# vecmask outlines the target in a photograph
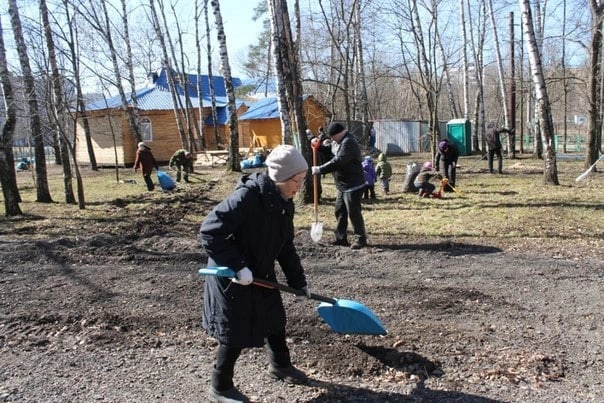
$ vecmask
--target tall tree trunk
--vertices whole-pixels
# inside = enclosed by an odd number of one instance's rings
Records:
[[[214,14],[219,46],[219,52],[221,60],[221,70],[224,78],[228,101],[229,123],[230,136],[229,153],[228,170],[236,172],[241,172],[240,162],[239,147],[238,120],[236,106],[236,100],[228,54],[225,33],[220,8],[219,0],[212,0],[211,3]]]
[[[182,117],[179,107],[180,101],[177,92],[173,74],[172,64],[171,64],[166,43],[157,13],[154,0],[149,0],[152,23],[156,36],[160,43],[161,52],[163,57],[162,66],[165,70],[168,84],[170,90],[173,107],[173,111],[177,128],[182,144],[186,144],[186,137],[183,126]]]
[[[203,133],[204,122],[203,121],[204,117],[203,108],[203,99],[201,77],[202,73],[201,68],[201,50],[200,25],[200,19],[201,13],[199,0],[195,0],[195,35],[196,57],[196,88],[198,100],[198,133],[201,150],[206,150],[207,146],[205,137]],[[208,9],[204,7],[204,11]],[[207,12],[205,14],[207,18]]]
[[[515,130],[507,136],[508,142],[508,155],[510,159],[515,159],[516,155],[515,148],[515,138],[516,116],[516,93],[515,70],[515,51],[514,20],[514,16],[513,12],[510,12],[509,22],[510,38],[510,89],[508,106],[509,110],[509,128]]]
[[[500,43],[498,37],[498,33],[494,13],[493,7],[492,0],[489,0],[489,12],[491,23],[494,41],[494,45],[496,56],[498,75],[499,73],[499,85],[501,96],[501,102],[502,110],[504,118],[504,123],[505,127],[510,127],[508,112],[506,104],[507,100],[507,93],[505,83],[505,78],[502,60],[501,58]]]
[[[602,123],[600,117],[600,111],[602,104],[602,99],[600,98],[601,74],[602,45],[603,41],[602,33],[604,13],[604,4],[598,2],[598,0],[590,0],[592,22],[591,27],[590,63],[589,86],[589,125],[587,137],[587,144],[585,164],[585,168],[587,168],[597,161],[600,144],[597,140],[602,129]]]
[[[62,77],[59,72],[53,36],[48,14],[48,10],[46,0],[39,0],[39,8],[43,26],[48,53],[48,57],[51,70],[50,76],[54,97],[51,107],[52,121],[58,134],[61,162],[63,170],[63,177],[65,198],[65,202],[69,204],[76,204],[72,183],[72,172],[70,162],[68,146],[69,140],[66,135],[64,127],[64,118],[67,111],[63,95]]]
[[[22,30],[21,22],[18,7],[15,0],[9,0],[9,13],[13,30],[22,71],[25,90],[28,100],[30,124],[31,135],[34,143],[36,180],[37,202],[48,203],[52,202],[48,184],[47,170],[43,137],[36,93],[34,78],[31,69],[25,41]]]
[[[279,107],[282,135],[282,144],[293,144],[292,129],[292,124],[290,118],[290,114],[289,105],[287,101],[286,76],[287,72],[284,71],[286,64],[284,52],[282,51],[283,43],[282,45],[284,27],[282,26],[284,19],[281,17],[284,11],[280,0],[269,0],[269,8],[271,23],[271,31],[274,57],[275,75],[277,83],[278,103]]]
[[[369,122],[369,105],[365,75],[362,36],[362,20],[360,0],[354,1],[354,15],[353,19],[354,23],[354,34],[357,58],[357,70],[356,68],[357,81],[360,85],[359,95],[360,97],[360,101],[361,119],[363,123],[364,133],[364,138],[369,139],[371,128]]]
[[[550,184],[559,185],[557,170],[556,155],[554,143],[554,130],[551,113],[550,104],[542,68],[541,57],[537,44],[530,7],[530,0],[519,0],[522,13],[522,19],[524,38],[527,44],[532,76],[537,97],[537,103],[536,108],[539,118],[542,135],[542,139],[545,146],[544,165],[544,184]]]
[[[126,46],[126,59],[125,61],[128,74],[128,79],[130,86],[130,92],[131,108],[129,108],[131,114],[131,118],[135,123],[136,127],[138,131],[138,124],[140,120],[136,87],[136,81],[134,73],[133,58],[130,37],[129,31],[128,12],[126,5],[126,0],[120,0],[122,9],[122,25],[124,30],[123,39]]]
[[[9,217],[13,216],[17,216],[22,214],[19,203],[21,200],[17,184],[15,172],[15,164],[13,152],[13,136],[16,123],[16,107],[9,73],[3,36],[3,30],[0,18],[0,82],[4,98],[5,112],[5,117],[0,140],[2,149],[0,153],[0,183],[2,187],[5,211],[5,216]]]
[[[467,24],[464,11],[465,7],[464,4],[464,0],[460,0],[460,23],[462,35],[462,43],[463,49],[462,53],[463,61],[463,117],[467,120],[469,117],[469,69],[467,43],[467,35],[466,26]]]
[[[210,27],[208,15],[208,0],[205,0],[204,6],[205,18],[206,32],[206,36],[207,44],[206,42],[207,55],[208,83],[210,92],[211,106],[211,110],[213,126],[213,130],[215,139],[217,149],[221,143],[220,132],[219,132],[217,108],[216,98],[216,94],[214,86],[212,67],[212,49],[211,42]]]
[[[80,75],[80,62],[76,50],[79,45],[77,34],[75,27],[75,19],[71,14],[70,10],[71,0],[63,0],[62,3],[64,8],[69,37],[65,39],[69,48],[70,60],[72,65],[74,77],[74,82],[76,93],[76,104],[78,112],[74,121],[74,127],[77,126],[77,116],[81,116],[84,134],[91,170],[97,171],[98,167],[92,141],[91,132],[85,105]]]

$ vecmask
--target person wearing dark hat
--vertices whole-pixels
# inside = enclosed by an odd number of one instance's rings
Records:
[[[184,149],[178,149],[172,156],[169,162],[169,167],[171,168],[176,167],[177,171],[176,177],[176,181],[179,182],[181,181],[181,176],[183,177],[185,182],[189,183],[189,173],[193,172],[193,155],[188,151]]]
[[[435,171],[440,173],[445,178],[447,178],[448,182],[447,186],[443,189],[446,191],[454,191],[456,180],[456,168],[459,155],[459,152],[456,146],[447,139],[443,139],[438,144],[438,149],[435,158]]]
[[[204,290],[203,327],[209,335],[217,339],[219,344],[211,378],[209,400],[215,402],[245,402],[249,400],[232,384],[235,364],[243,348],[267,346],[269,365],[268,373],[270,377],[294,384],[306,383],[308,379],[305,373],[293,366],[286,340],[286,314],[279,290],[253,285],[253,277],[276,282],[275,261],[279,263],[289,286],[303,291],[307,297],[311,295],[301,262],[294,245],[294,228],[293,224],[294,208],[293,198],[302,187],[308,170],[308,164],[300,152],[290,145],[279,145],[266,158],[267,172],[246,174],[241,177],[234,191],[215,207],[202,223],[199,234],[200,242],[208,256],[208,266],[228,267],[236,272],[236,279],[206,276]]]
[[[153,170],[153,168],[158,169],[158,165],[151,151],[151,148],[144,142],[140,142],[139,141],[134,164],[134,171],[136,172],[138,168],[140,168],[145,182],[148,190],[153,191],[155,187],[153,181],[151,177]]]
[[[312,145],[324,150],[331,150],[332,158],[319,166],[312,166],[312,175],[318,175],[332,172],[337,192],[335,207],[335,214],[337,222],[335,233],[335,245],[350,246],[354,249],[359,249],[367,246],[367,238],[361,204],[361,200],[365,184],[365,179],[362,164],[361,150],[357,141],[346,129],[342,124],[333,121],[328,128],[327,134],[330,138],[321,143],[318,139],[312,141]],[[352,225],[355,237],[355,241],[351,246],[348,240],[347,231],[349,218]]]

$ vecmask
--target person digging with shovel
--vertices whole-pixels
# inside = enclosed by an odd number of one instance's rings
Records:
[[[276,281],[275,260],[279,264],[290,287],[302,290],[308,299],[311,295],[302,265],[294,245],[294,228],[293,224],[294,208],[293,198],[303,185],[309,167],[305,159],[292,145],[280,145],[271,152],[265,162],[268,168],[266,173],[255,173],[243,175],[232,193],[214,208],[201,225],[199,239],[208,256],[208,266],[220,266],[232,268],[236,273],[236,278],[206,277],[204,288],[203,327],[209,335],[217,339],[219,344],[211,378],[209,400],[213,402],[248,402],[248,398],[234,386],[233,379],[235,364],[243,348],[266,346],[269,362],[268,373],[270,377],[292,384],[304,384],[309,378],[292,364],[286,340],[286,314],[279,290],[252,285],[254,279]]]

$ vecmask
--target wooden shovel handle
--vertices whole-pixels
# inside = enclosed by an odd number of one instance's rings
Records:
[[[300,289],[296,289],[276,282],[254,278],[253,284],[267,288],[271,288],[297,295],[298,296],[304,296],[306,295],[304,291]],[[336,304],[336,300],[328,297],[312,293],[311,294],[310,298],[316,300],[334,305]]]
[[[314,205],[314,209],[315,223],[318,223],[318,202],[319,196],[318,192],[319,180],[318,174],[314,175],[313,176],[313,187]],[[317,149],[314,147],[310,147],[312,148],[313,158],[313,166],[318,166]]]

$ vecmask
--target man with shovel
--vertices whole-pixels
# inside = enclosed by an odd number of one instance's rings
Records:
[[[332,158],[321,165],[312,167],[312,175],[320,175],[326,173],[333,173],[337,194],[335,204],[335,214],[337,222],[335,233],[335,245],[349,246],[353,249],[360,249],[367,246],[367,238],[361,204],[361,199],[365,185],[365,181],[362,163],[361,151],[358,143],[352,134],[348,132],[342,124],[335,122],[330,124],[327,134],[330,138],[320,143],[317,137],[311,141],[313,146],[319,144],[319,148],[331,150]],[[348,242],[347,235],[348,219],[350,219],[356,239],[352,245]]]
[[[269,358],[269,376],[291,384],[307,383],[307,376],[292,365],[286,339],[286,315],[279,290],[252,285],[255,279],[276,281],[275,260],[279,263],[289,286],[295,289],[303,290],[306,297],[311,297],[301,262],[294,245],[294,228],[293,224],[294,206],[292,199],[302,186],[309,167],[304,157],[292,145],[280,145],[269,154],[265,162],[268,168],[267,173],[243,174],[233,193],[215,207],[202,223],[199,235],[200,241],[208,256],[208,266],[228,267],[236,272],[236,278],[206,277],[204,291],[203,328],[213,337],[220,341],[212,373],[209,400],[213,402],[245,402],[250,401],[233,384],[234,365],[243,348],[267,346]]]

